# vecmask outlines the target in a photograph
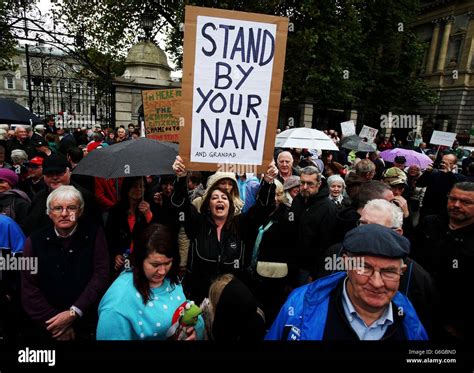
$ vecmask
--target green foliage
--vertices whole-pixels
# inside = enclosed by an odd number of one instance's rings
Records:
[[[283,92],[282,98],[289,101],[313,100],[318,108],[352,108],[375,114],[390,111],[395,112],[416,110],[417,103],[421,101],[433,101],[433,95],[418,76],[417,69],[421,63],[425,46],[418,41],[410,27],[419,11],[418,0],[346,0],[328,1],[306,0],[255,0],[250,2],[241,0],[125,0],[118,2],[114,0],[64,0],[56,4],[56,15],[68,32],[77,35],[89,61],[108,77],[117,74],[124,56],[129,47],[144,35],[142,25],[144,14],[153,21],[151,36],[166,34],[167,51],[179,68],[182,64],[183,29],[185,4],[276,15],[289,17],[290,27],[288,37]]]
[[[16,41],[12,32],[11,26],[12,22],[11,17],[17,9],[15,1],[8,0],[8,1],[1,0],[0,3],[0,70],[12,70],[16,67],[13,63],[12,59],[15,53]]]

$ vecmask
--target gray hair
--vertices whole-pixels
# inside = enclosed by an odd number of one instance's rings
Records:
[[[275,193],[282,192],[283,194],[282,204],[291,205],[291,203],[288,197],[290,197],[289,194],[284,191],[284,187],[282,183],[279,180],[275,179],[273,181],[276,187]]]
[[[402,228],[403,224],[403,212],[401,208],[390,202],[384,199],[375,199],[369,201],[364,207],[364,209],[368,208],[379,211],[384,212],[389,212],[391,215],[391,228]]]
[[[84,209],[84,200],[81,192],[74,187],[69,185],[62,185],[50,193],[47,198],[46,205],[46,213],[48,216],[51,211],[51,205],[53,200],[58,199],[69,199],[79,201],[80,209],[82,212]]]
[[[14,164],[15,163],[20,163],[21,161],[25,161],[28,159],[28,155],[27,154],[24,150],[20,149],[16,149],[11,151],[11,158]]]
[[[344,190],[345,188],[345,182],[343,178],[341,176],[337,175],[332,175],[327,179],[327,183],[329,187],[334,183],[338,183],[342,184]]]
[[[471,192],[473,192],[474,190],[474,182],[470,182],[466,181],[464,182],[459,182],[454,185],[452,189],[458,189],[462,191]]]
[[[300,174],[311,175],[316,174],[317,178],[317,181],[321,181],[321,174],[316,166],[308,166],[301,169]]]

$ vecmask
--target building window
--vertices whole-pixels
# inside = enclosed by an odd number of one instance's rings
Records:
[[[76,102],[75,105],[75,112],[77,113],[81,113],[81,106],[80,102]]]
[[[5,89],[10,90],[14,90],[15,88],[15,80],[13,76],[5,76],[4,79],[4,85]]]
[[[75,92],[76,94],[80,94],[81,92],[81,87],[80,83],[76,83],[75,86]]]
[[[26,91],[28,90],[28,83],[27,79],[24,78],[23,81],[23,90]]]
[[[45,101],[44,106],[46,115],[47,114],[51,114],[51,106],[49,101]]]

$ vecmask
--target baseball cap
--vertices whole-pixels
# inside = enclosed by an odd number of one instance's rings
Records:
[[[393,167],[388,169],[383,173],[383,182],[391,186],[395,185],[404,184],[406,185],[407,180],[407,176],[404,171],[397,167]]]
[[[26,166],[30,168],[37,168],[43,164],[43,158],[38,156],[36,156],[29,160]]]
[[[403,258],[407,257],[410,251],[410,243],[408,239],[391,229],[378,224],[365,224],[353,229],[346,234],[343,241],[343,249],[348,252],[355,254],[361,254],[377,256],[389,258]]]
[[[54,173],[56,172],[59,173],[65,172],[67,170],[65,169],[69,167],[69,164],[64,156],[59,155],[55,154],[52,154],[44,159],[43,164],[43,174]]]
[[[47,142],[41,139],[37,139],[39,140],[32,141],[32,145],[35,147],[37,147],[48,146]]]

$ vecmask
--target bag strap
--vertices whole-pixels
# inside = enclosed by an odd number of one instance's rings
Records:
[[[275,221],[271,220],[270,221],[264,228],[263,224],[258,230],[258,234],[254,245],[251,262],[250,269],[251,272],[254,272],[257,264],[258,254],[261,241],[262,241],[263,235],[273,224],[274,222]]]

